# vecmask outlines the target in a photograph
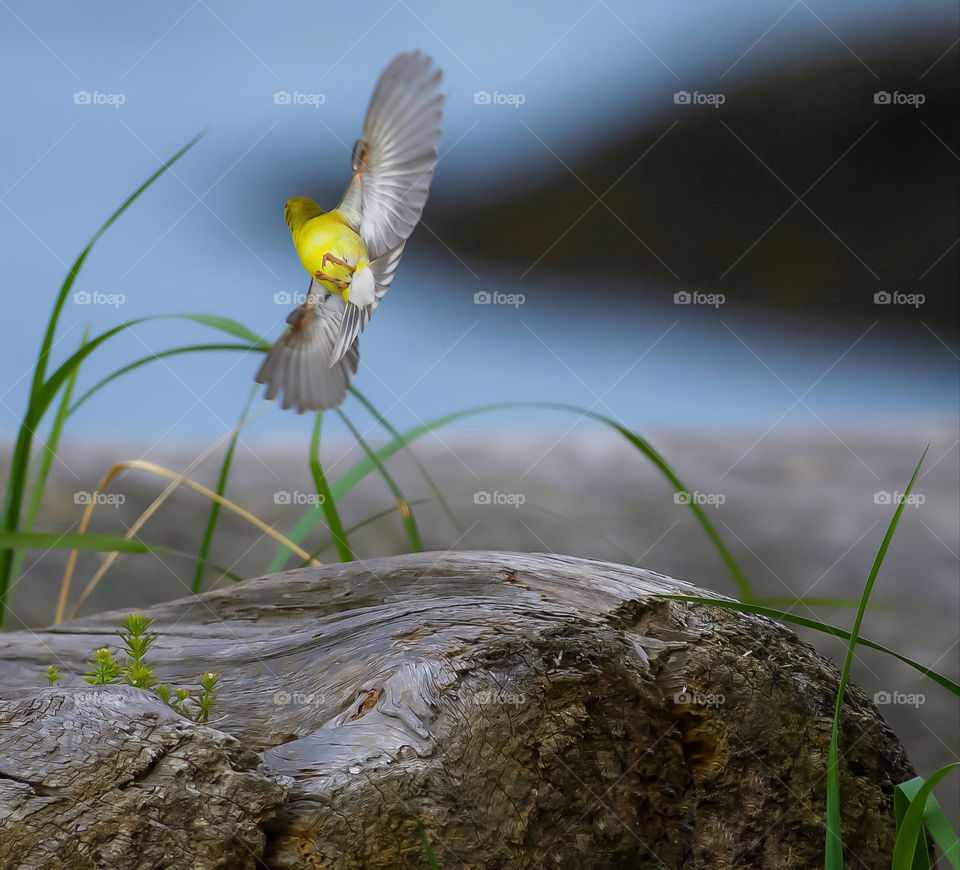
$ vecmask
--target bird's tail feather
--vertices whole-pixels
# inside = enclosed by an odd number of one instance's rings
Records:
[[[331,353],[336,341],[344,304],[340,296],[332,295],[314,308],[295,308],[288,318],[289,328],[270,350],[255,378],[258,383],[267,384],[265,399],[273,399],[282,393],[282,408],[296,407],[298,412],[327,410],[339,406],[344,400],[352,375],[357,372],[359,353],[356,340],[336,365],[330,366]]]

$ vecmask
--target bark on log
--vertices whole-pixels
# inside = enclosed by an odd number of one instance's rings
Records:
[[[839,671],[791,632],[765,618],[663,600],[660,593],[711,594],[642,569],[559,556],[481,552],[409,555],[286,572],[154,608],[157,670],[165,681],[189,685],[204,670],[222,674],[213,727],[193,726],[138,689],[36,688],[48,663],[78,674],[94,649],[110,644],[122,614],[102,614],[37,633],[0,634],[0,867],[245,867],[427,867],[424,835],[442,867],[525,867],[810,868],[823,863],[826,758]],[[848,688],[840,737],[844,845],[852,866],[888,867],[894,833],[892,786],[914,774],[899,742],[861,691]]]

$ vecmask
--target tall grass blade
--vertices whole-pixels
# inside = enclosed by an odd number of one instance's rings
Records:
[[[342,411],[338,408],[337,412],[369,458],[373,463],[387,484],[397,502],[397,508],[400,514],[411,552],[422,552],[422,544],[417,525],[409,502],[383,464],[378,458],[357,429]]]
[[[439,865],[427,836],[425,828],[422,821],[418,821],[417,832],[422,844],[426,858],[431,870],[440,870]]]
[[[926,845],[922,836],[925,818],[931,809],[931,798],[933,804],[939,807],[932,795],[932,790],[941,779],[952,770],[960,766],[960,762],[954,762],[939,769],[919,785],[911,799],[902,820],[898,820],[898,832],[893,855],[892,870],[912,870],[917,866],[916,858],[922,847],[922,856],[926,857]],[[930,817],[934,824],[932,832],[953,867],[957,869],[960,858],[957,838],[944,817],[942,826],[936,813],[931,813]],[[939,840],[946,839],[946,845]],[[942,809],[938,814],[942,818]]]
[[[619,551],[624,563],[634,565],[638,564],[639,560],[632,554],[623,549],[614,541],[595,528],[584,524],[581,520],[572,518],[560,512],[549,509],[532,501],[527,501],[525,507],[535,509],[576,529],[588,531],[592,534]],[[368,517],[346,530],[348,536],[352,536],[358,530],[392,514],[396,511],[396,506],[391,506]],[[410,501],[411,507],[416,507],[436,501],[436,497],[425,497]],[[311,553],[311,557],[318,558],[320,554],[333,546],[333,542],[329,541]],[[299,567],[305,567],[309,562],[302,562]],[[455,496],[448,496],[444,497],[451,501]]]
[[[376,513],[358,522],[345,530],[347,536],[351,536],[357,531],[377,521],[395,513],[397,507],[393,505]],[[310,553],[311,559],[316,559],[327,550],[334,546],[334,542],[332,539]],[[429,503],[435,499],[426,497],[425,498],[414,500],[410,502],[411,506],[417,506]],[[305,559],[298,567],[305,567],[311,563]]]
[[[245,344],[203,344],[178,347],[154,353],[124,366],[99,381],[80,396],[69,409],[69,414],[73,414],[76,410],[102,388],[114,380],[125,374],[151,362],[167,357],[185,353],[211,351],[239,351],[260,350],[256,346]]]
[[[644,440],[611,419],[582,408],[555,403],[537,402],[508,402],[475,407],[440,417],[412,429],[375,451],[378,459],[383,462],[416,439],[438,428],[474,415],[512,409],[534,409],[557,410],[596,420],[614,429],[652,462],[678,492],[688,491],[666,461]],[[689,499],[687,503],[710,538],[734,579],[744,600],[752,601],[755,596],[738,565],[701,507]],[[340,498],[375,468],[373,461],[368,457],[357,463],[333,484],[332,491],[336,498]],[[316,515],[308,511],[296,525],[289,537],[298,544],[317,521]],[[279,550],[267,570],[273,572],[281,569],[289,555],[287,551]]]
[[[49,320],[36,365],[34,369],[32,395],[45,378],[47,360],[51,351],[58,321],[67,297],[82,266],[95,244],[122,214],[161,176],[194,146],[207,131],[202,131],[178,151],[133,192],[96,232],[73,264],[60,290]]]
[[[104,534],[68,533],[35,533],[17,532],[15,533],[0,533],[0,546],[10,546],[25,550],[42,549],[42,550],[65,549],[96,552],[173,555],[197,562],[197,557],[190,553],[162,545],[154,545],[146,544],[138,540]],[[207,565],[235,582],[242,582],[243,578],[230,571],[207,561]]]
[[[28,549],[55,549],[86,550],[102,552],[120,552],[143,553],[167,552],[168,548],[157,545],[147,545],[137,540],[102,534],[14,532],[16,533],[0,533],[0,546]]]
[[[440,491],[434,480],[413,449],[408,446],[408,452],[437,501],[452,524],[462,538],[466,533],[463,527],[451,510],[447,501]],[[350,391],[394,439],[402,439],[401,435],[392,425],[372,404],[359,390],[351,386]]]
[[[867,603],[887,551],[898,524],[908,497],[916,480],[927,452],[928,446],[923,452],[908,485],[885,534],[867,580],[861,599],[849,640],[838,690],[832,728],[827,772],[825,870],[843,870],[843,852],[841,832],[838,744],[839,722],[854,652]]]
[[[98,347],[110,338],[125,330],[143,323],[161,320],[174,319],[186,320],[208,326],[250,341],[253,349],[260,350],[263,340],[252,334],[241,324],[226,317],[192,313],[179,313],[147,316],[123,323],[106,331],[88,342],[61,364],[39,390],[37,396],[36,406],[40,416],[44,413],[61,385],[75,368]]]
[[[67,382],[51,427],[50,433],[41,455],[39,468],[33,485],[26,515],[21,525],[22,531],[28,532],[32,531],[41,505],[47,482],[58,447],[64,424],[69,412],[69,406],[79,372],[79,367],[73,371]],[[14,555],[10,588],[11,594],[19,579],[26,551],[17,550]],[[86,327],[81,340],[81,346],[86,343],[90,328]]]
[[[214,500],[211,505],[206,526],[198,555],[197,566],[191,586],[191,592],[196,595],[201,587],[207,559],[212,542],[221,508],[221,502]],[[253,385],[240,415],[238,423],[233,432],[219,472],[216,490],[216,494],[220,497],[224,496],[227,482],[240,430],[244,427],[251,404],[259,389],[259,385]]]
[[[322,511],[342,562],[354,561],[354,557],[349,545],[348,540],[337,510],[334,497],[327,482],[319,457],[319,446],[322,421],[322,412],[317,412],[310,444],[309,461],[311,472]],[[290,552],[284,548],[280,552]],[[312,510],[317,510],[315,505]]]
[[[923,823],[951,866],[956,870],[960,870],[960,839],[952,828],[933,792],[928,795],[923,813]],[[923,777],[918,776],[906,782],[897,785],[894,790],[897,828],[901,829],[907,811],[925,781]],[[926,848],[925,838],[918,838],[917,849],[918,857],[927,861],[923,870],[929,870],[929,858]],[[915,860],[915,867],[921,866]]]
[[[202,460],[203,455],[184,472],[178,473],[152,462],[144,460],[131,460],[115,464],[100,481],[96,492],[103,492],[110,480],[123,470],[130,469],[142,470],[171,481],[171,483],[133,523],[124,535],[124,539],[132,539],[147,520],[177,487],[184,486],[211,500],[218,501],[221,505],[242,518],[279,543],[296,548],[296,552],[304,558],[309,558],[308,554],[265,522],[240,506],[185,476],[192,468]],[[57,609],[56,623],[62,621],[68,595],[72,573],[76,562],[76,553],[72,552],[63,578]],[[75,604],[73,614],[77,612],[115,560],[115,554],[111,554],[98,569]],[[92,499],[85,508],[80,525],[80,533],[85,532],[97,502]],[[218,446],[225,438],[213,445]]]
[[[46,366],[52,347],[60,315],[68,295],[84,262],[97,241],[122,214],[171,166],[190,150],[202,136],[201,132],[176,153],[133,192],[96,232],[73,264],[61,287],[50,315],[34,369],[26,410],[22,419],[11,460],[6,492],[0,524],[1,531],[14,532],[19,528],[24,493],[28,472],[32,440],[44,412],[38,406],[40,394],[45,386]],[[11,579],[14,551],[3,548],[0,552],[0,630],[3,625]]]

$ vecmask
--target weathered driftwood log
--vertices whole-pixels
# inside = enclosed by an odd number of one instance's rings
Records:
[[[0,856],[4,867],[240,867],[249,865],[249,855],[262,852],[265,837],[261,825],[265,814],[285,798],[285,788],[249,770],[259,759],[226,733],[196,725],[172,711],[157,696],[128,686],[41,692],[4,704],[0,711],[0,823],[4,836]]]
[[[658,594],[699,591],[680,581],[620,565],[547,555],[463,552],[414,555],[286,572],[151,609],[160,637],[153,654],[162,679],[189,685],[204,670],[223,675],[212,727],[193,726],[138,690],[76,686],[37,689],[47,664],[78,673],[93,649],[110,644],[121,615],[103,614],[37,633],[13,632],[0,636],[0,865],[40,867],[253,867],[258,859],[271,867],[426,867],[427,841],[441,867],[817,867],[823,859],[826,760],[838,671],[789,631],[764,618],[659,599]],[[843,713],[840,746],[844,844],[853,866],[888,867],[894,833],[892,785],[914,775],[901,746],[861,691],[849,689]],[[259,752],[260,767],[240,749]]]

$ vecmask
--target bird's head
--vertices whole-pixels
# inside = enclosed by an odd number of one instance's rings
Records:
[[[285,213],[285,219],[288,226],[292,231],[301,225],[306,221],[323,213],[323,212],[313,200],[307,197],[295,197],[290,199],[286,202]]]

